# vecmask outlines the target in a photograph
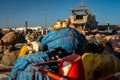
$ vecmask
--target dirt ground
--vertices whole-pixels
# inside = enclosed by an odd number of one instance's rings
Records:
[[[8,80],[8,77],[10,73],[13,66],[7,66],[2,64],[0,60],[0,80]]]

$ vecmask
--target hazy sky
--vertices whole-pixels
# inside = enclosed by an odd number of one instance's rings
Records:
[[[47,17],[46,16],[47,21],[47,26],[49,26],[53,24],[56,21],[60,19],[64,19],[69,18],[69,17],[71,14],[70,9],[72,8],[76,8],[77,5],[80,5],[81,1],[82,0],[0,0],[0,27],[1,27],[9,25],[9,27],[25,26],[24,25],[25,21],[28,21],[28,25],[31,26],[44,26],[45,22],[45,14]],[[108,20],[111,24],[120,24],[120,0],[84,0],[84,4],[87,5],[91,13],[92,13],[96,14],[96,18],[100,25],[101,24],[107,24]]]

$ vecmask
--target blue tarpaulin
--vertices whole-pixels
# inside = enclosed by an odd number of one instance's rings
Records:
[[[75,47],[78,55],[79,54],[82,55],[84,49],[84,45],[85,39],[78,31],[72,28],[62,28],[64,29],[56,30],[52,30],[50,31],[45,35],[41,41],[42,45],[43,43],[44,49],[46,51],[42,51],[37,53],[29,54],[19,58],[14,62],[14,66],[9,77],[9,80],[12,80],[12,76],[13,78],[15,75],[15,80],[32,80],[32,67],[31,69],[32,63],[36,63],[49,61],[49,59],[48,54],[53,50],[56,48],[60,47],[65,50],[66,50],[66,53],[62,53],[65,54],[72,54]],[[43,78],[47,78],[47,80],[52,79],[42,74],[36,72],[35,74],[36,74],[35,76],[36,80],[43,80]]]

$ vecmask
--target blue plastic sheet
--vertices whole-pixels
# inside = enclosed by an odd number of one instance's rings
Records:
[[[84,35],[81,35],[78,31],[73,28],[62,28],[64,29],[57,30],[53,30],[48,33],[42,40],[41,42],[44,46],[45,48],[50,50],[53,49],[57,48],[58,47],[63,47],[61,48],[67,51],[70,51],[74,49],[75,48],[76,48],[78,52],[77,53],[81,55],[82,55],[84,49],[84,45],[85,39],[83,36]]]
[[[64,29],[57,30],[53,30],[49,31],[49,33],[45,35],[41,41],[42,45],[43,43],[44,49],[47,51],[42,51],[37,53],[29,54],[22,57],[21,57],[15,61],[14,66],[9,77],[9,80],[12,80],[12,77],[16,76],[15,79],[16,80],[32,80],[32,63],[36,63],[49,61],[49,59],[48,54],[53,50],[56,48],[60,47],[68,52],[65,54],[72,54],[74,50],[75,47],[78,55],[79,54],[82,55],[84,48],[84,40],[85,40],[81,34],[79,32],[72,28],[62,28]],[[36,72],[35,74],[36,74],[35,76],[36,80],[43,80],[43,78],[47,78],[45,79],[50,80],[52,79],[50,78],[49,77],[42,74]],[[73,35],[74,33],[74,37]]]

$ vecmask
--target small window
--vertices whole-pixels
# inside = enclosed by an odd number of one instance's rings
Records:
[[[83,19],[83,15],[76,15],[76,19]]]

